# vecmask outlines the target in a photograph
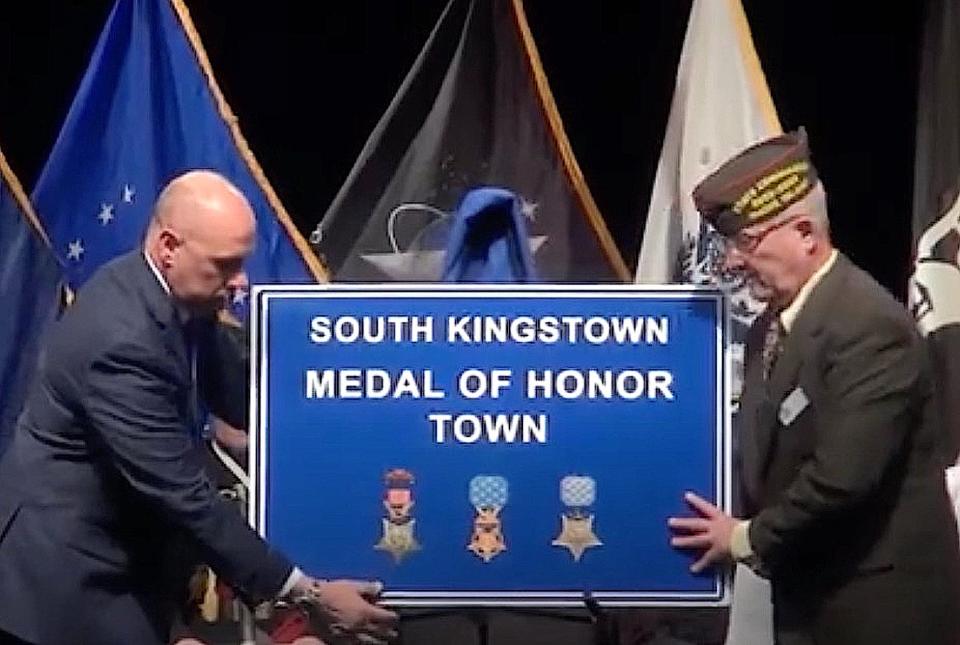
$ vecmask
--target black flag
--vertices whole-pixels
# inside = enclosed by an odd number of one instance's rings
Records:
[[[928,4],[923,43],[919,84],[913,221],[915,265],[910,284],[910,306],[921,330],[930,343],[942,416],[947,432],[945,457],[951,462],[956,459],[960,445],[960,342],[960,196],[960,4],[953,0],[932,0]]]
[[[468,189],[483,186],[505,187],[520,196],[523,214],[528,218],[529,244],[540,280],[577,282],[630,281],[632,276],[620,256],[591,197],[565,135],[519,0],[450,0],[405,80],[365,145],[347,179],[311,238],[336,281],[436,281],[440,277],[444,247],[458,201]]]

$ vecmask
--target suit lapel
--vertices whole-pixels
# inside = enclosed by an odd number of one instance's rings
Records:
[[[812,348],[813,341],[819,333],[823,322],[829,314],[829,310],[843,285],[850,267],[849,261],[841,253],[834,264],[810,294],[785,338],[782,352],[766,383],[757,375],[750,384],[760,390],[753,416],[753,448],[756,452],[756,467],[755,476],[762,479],[776,449],[780,407],[783,401],[797,386],[799,374]]]
[[[130,265],[121,267],[131,278],[145,305],[147,313],[156,325],[161,334],[165,348],[176,364],[178,373],[185,379],[189,379],[190,368],[184,329],[181,323],[172,298],[164,289],[147,263],[142,248],[130,253],[124,262]]]
[[[823,321],[827,319],[834,302],[846,279],[850,266],[849,262],[841,253],[831,268],[812,291],[799,313],[785,339],[782,355],[773,370],[767,383],[768,396],[778,404],[792,389],[796,384],[798,375],[810,348],[810,341],[819,334]]]
[[[191,341],[196,351],[201,340],[201,333],[195,332],[192,339],[187,338],[187,327],[181,319],[173,300],[160,283],[145,259],[142,249],[129,253],[118,268],[133,282],[144,303],[147,314],[153,321],[157,327],[167,354],[176,366],[176,372],[187,393],[185,424],[195,433],[200,427],[200,414],[199,391],[193,361],[198,360],[191,356]],[[195,327],[204,328],[210,325],[199,321]]]

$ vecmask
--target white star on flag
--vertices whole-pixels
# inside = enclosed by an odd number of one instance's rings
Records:
[[[68,244],[68,251],[67,258],[72,260],[79,261],[81,256],[84,252],[82,242],[79,238]]]
[[[132,204],[136,193],[135,188],[128,184],[125,184],[123,188],[122,199],[123,203]]]
[[[246,290],[242,287],[237,287],[234,291],[232,295],[232,304],[235,306],[242,306],[245,304],[248,294]]]
[[[112,204],[102,203],[100,209],[100,211],[97,217],[100,221],[102,225],[106,226],[114,217],[113,211],[114,207]]]

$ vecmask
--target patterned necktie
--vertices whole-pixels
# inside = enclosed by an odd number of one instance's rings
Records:
[[[772,318],[765,333],[762,351],[762,356],[763,378],[767,381],[782,351],[785,332],[779,316],[779,311],[772,316]]]

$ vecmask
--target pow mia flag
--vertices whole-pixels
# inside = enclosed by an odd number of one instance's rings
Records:
[[[416,61],[362,150],[349,175],[310,239],[337,281],[439,281],[443,265],[443,254],[457,204],[468,189],[489,185],[505,188],[517,194],[528,223],[528,245],[541,280],[577,282],[629,281],[630,275],[588,190],[565,134],[519,0],[450,0]]]
[[[927,7],[919,83],[913,221],[915,264],[909,287],[910,308],[922,333],[928,341],[935,372],[935,383],[944,430],[945,459],[950,463],[956,461],[960,447],[960,397],[955,396],[960,383],[960,6],[953,0],[932,0]]]

